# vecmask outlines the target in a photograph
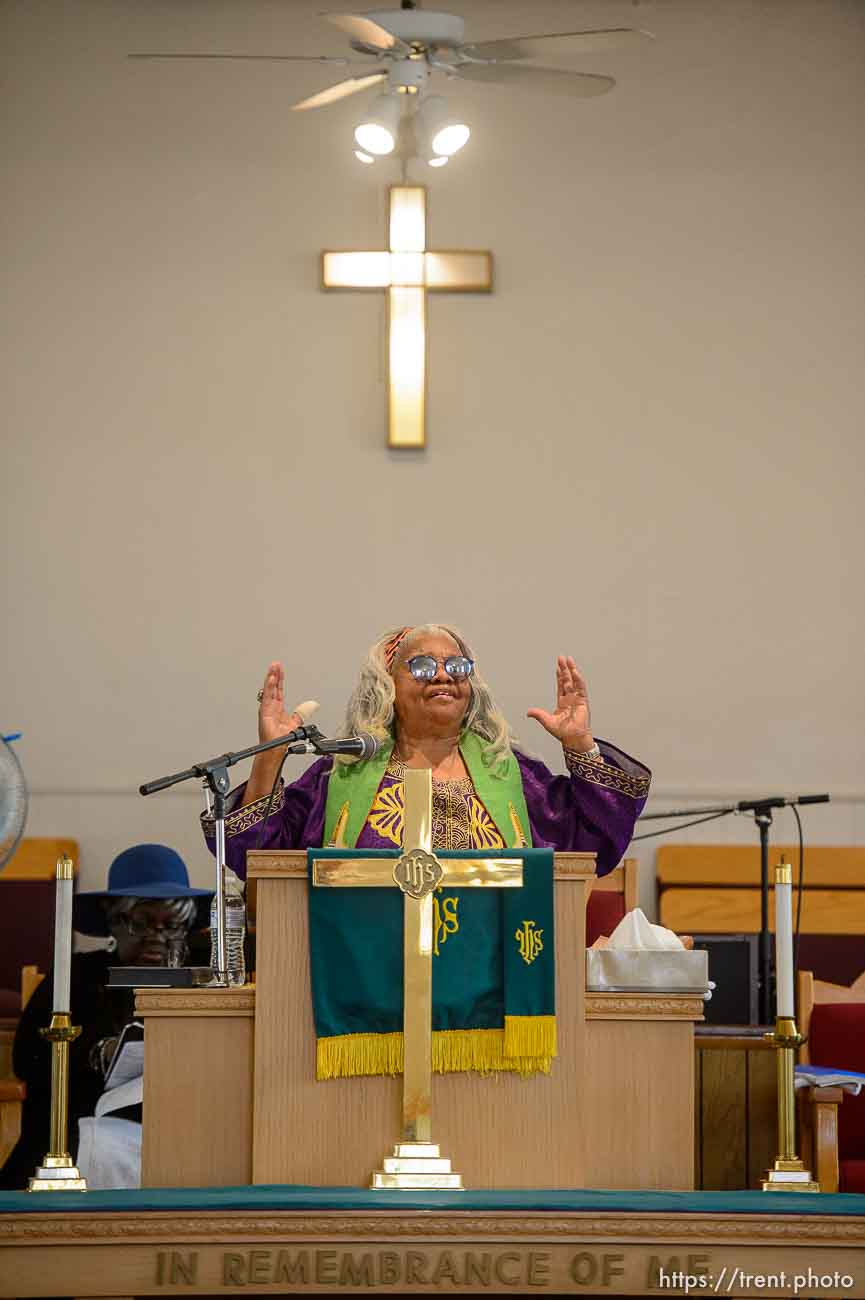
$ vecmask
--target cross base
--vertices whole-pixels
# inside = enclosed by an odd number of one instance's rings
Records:
[[[384,1168],[373,1173],[370,1185],[372,1189],[433,1190],[463,1190],[462,1176],[451,1171],[451,1160],[441,1156],[439,1145],[431,1143],[422,1142],[418,1143],[400,1143],[393,1148],[393,1156],[385,1157],[383,1161]]]

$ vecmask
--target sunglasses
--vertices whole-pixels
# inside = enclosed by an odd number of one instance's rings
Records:
[[[180,924],[171,924],[159,926],[155,925],[152,920],[131,915],[126,915],[122,918],[126,929],[131,937],[140,938],[146,935],[155,935],[162,933],[169,940],[182,938],[186,936],[190,926],[184,923]]]
[[[432,656],[420,654],[407,660],[407,666],[414,679],[420,681],[427,681],[435,679],[440,662],[446,674],[453,678],[466,678],[472,675],[474,667],[474,662],[463,655],[455,655],[449,656],[443,660],[439,660]]]

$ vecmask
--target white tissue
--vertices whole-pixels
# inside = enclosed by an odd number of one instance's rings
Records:
[[[684,945],[678,936],[668,929],[650,922],[640,908],[636,908],[625,915],[608,940],[608,948],[621,949],[660,950],[684,950]]]
[[[708,954],[704,951],[688,951],[676,935],[664,927],[650,923],[640,909],[635,909],[624,917],[611,936],[606,947],[588,949],[586,953],[586,988],[597,991],[630,991],[665,992],[705,996],[708,989]]]

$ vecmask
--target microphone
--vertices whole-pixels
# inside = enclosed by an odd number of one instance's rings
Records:
[[[766,812],[787,806],[795,806],[830,802],[830,794],[801,795],[792,797],[777,796],[754,800],[742,800],[732,804],[701,807],[650,813],[643,813],[638,820],[643,821],[660,819],[665,820],[706,815],[721,815],[745,812]]]
[[[327,739],[318,736],[310,738],[316,751],[323,755],[343,755],[356,756],[364,760],[372,758],[380,748],[380,742],[369,733],[362,732],[355,736],[338,739]]]
[[[830,794],[801,795],[792,797],[771,797],[758,800],[741,800],[735,805],[737,812],[751,811],[758,812],[788,806],[792,806],[830,802]]]

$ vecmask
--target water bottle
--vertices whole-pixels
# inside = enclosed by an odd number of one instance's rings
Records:
[[[229,985],[243,985],[246,981],[244,949],[245,927],[245,904],[242,883],[230,870],[226,869],[224,875],[226,978]],[[211,929],[211,970],[214,977],[219,977],[219,966],[217,936],[217,897],[215,893],[211,905],[210,925]]]

